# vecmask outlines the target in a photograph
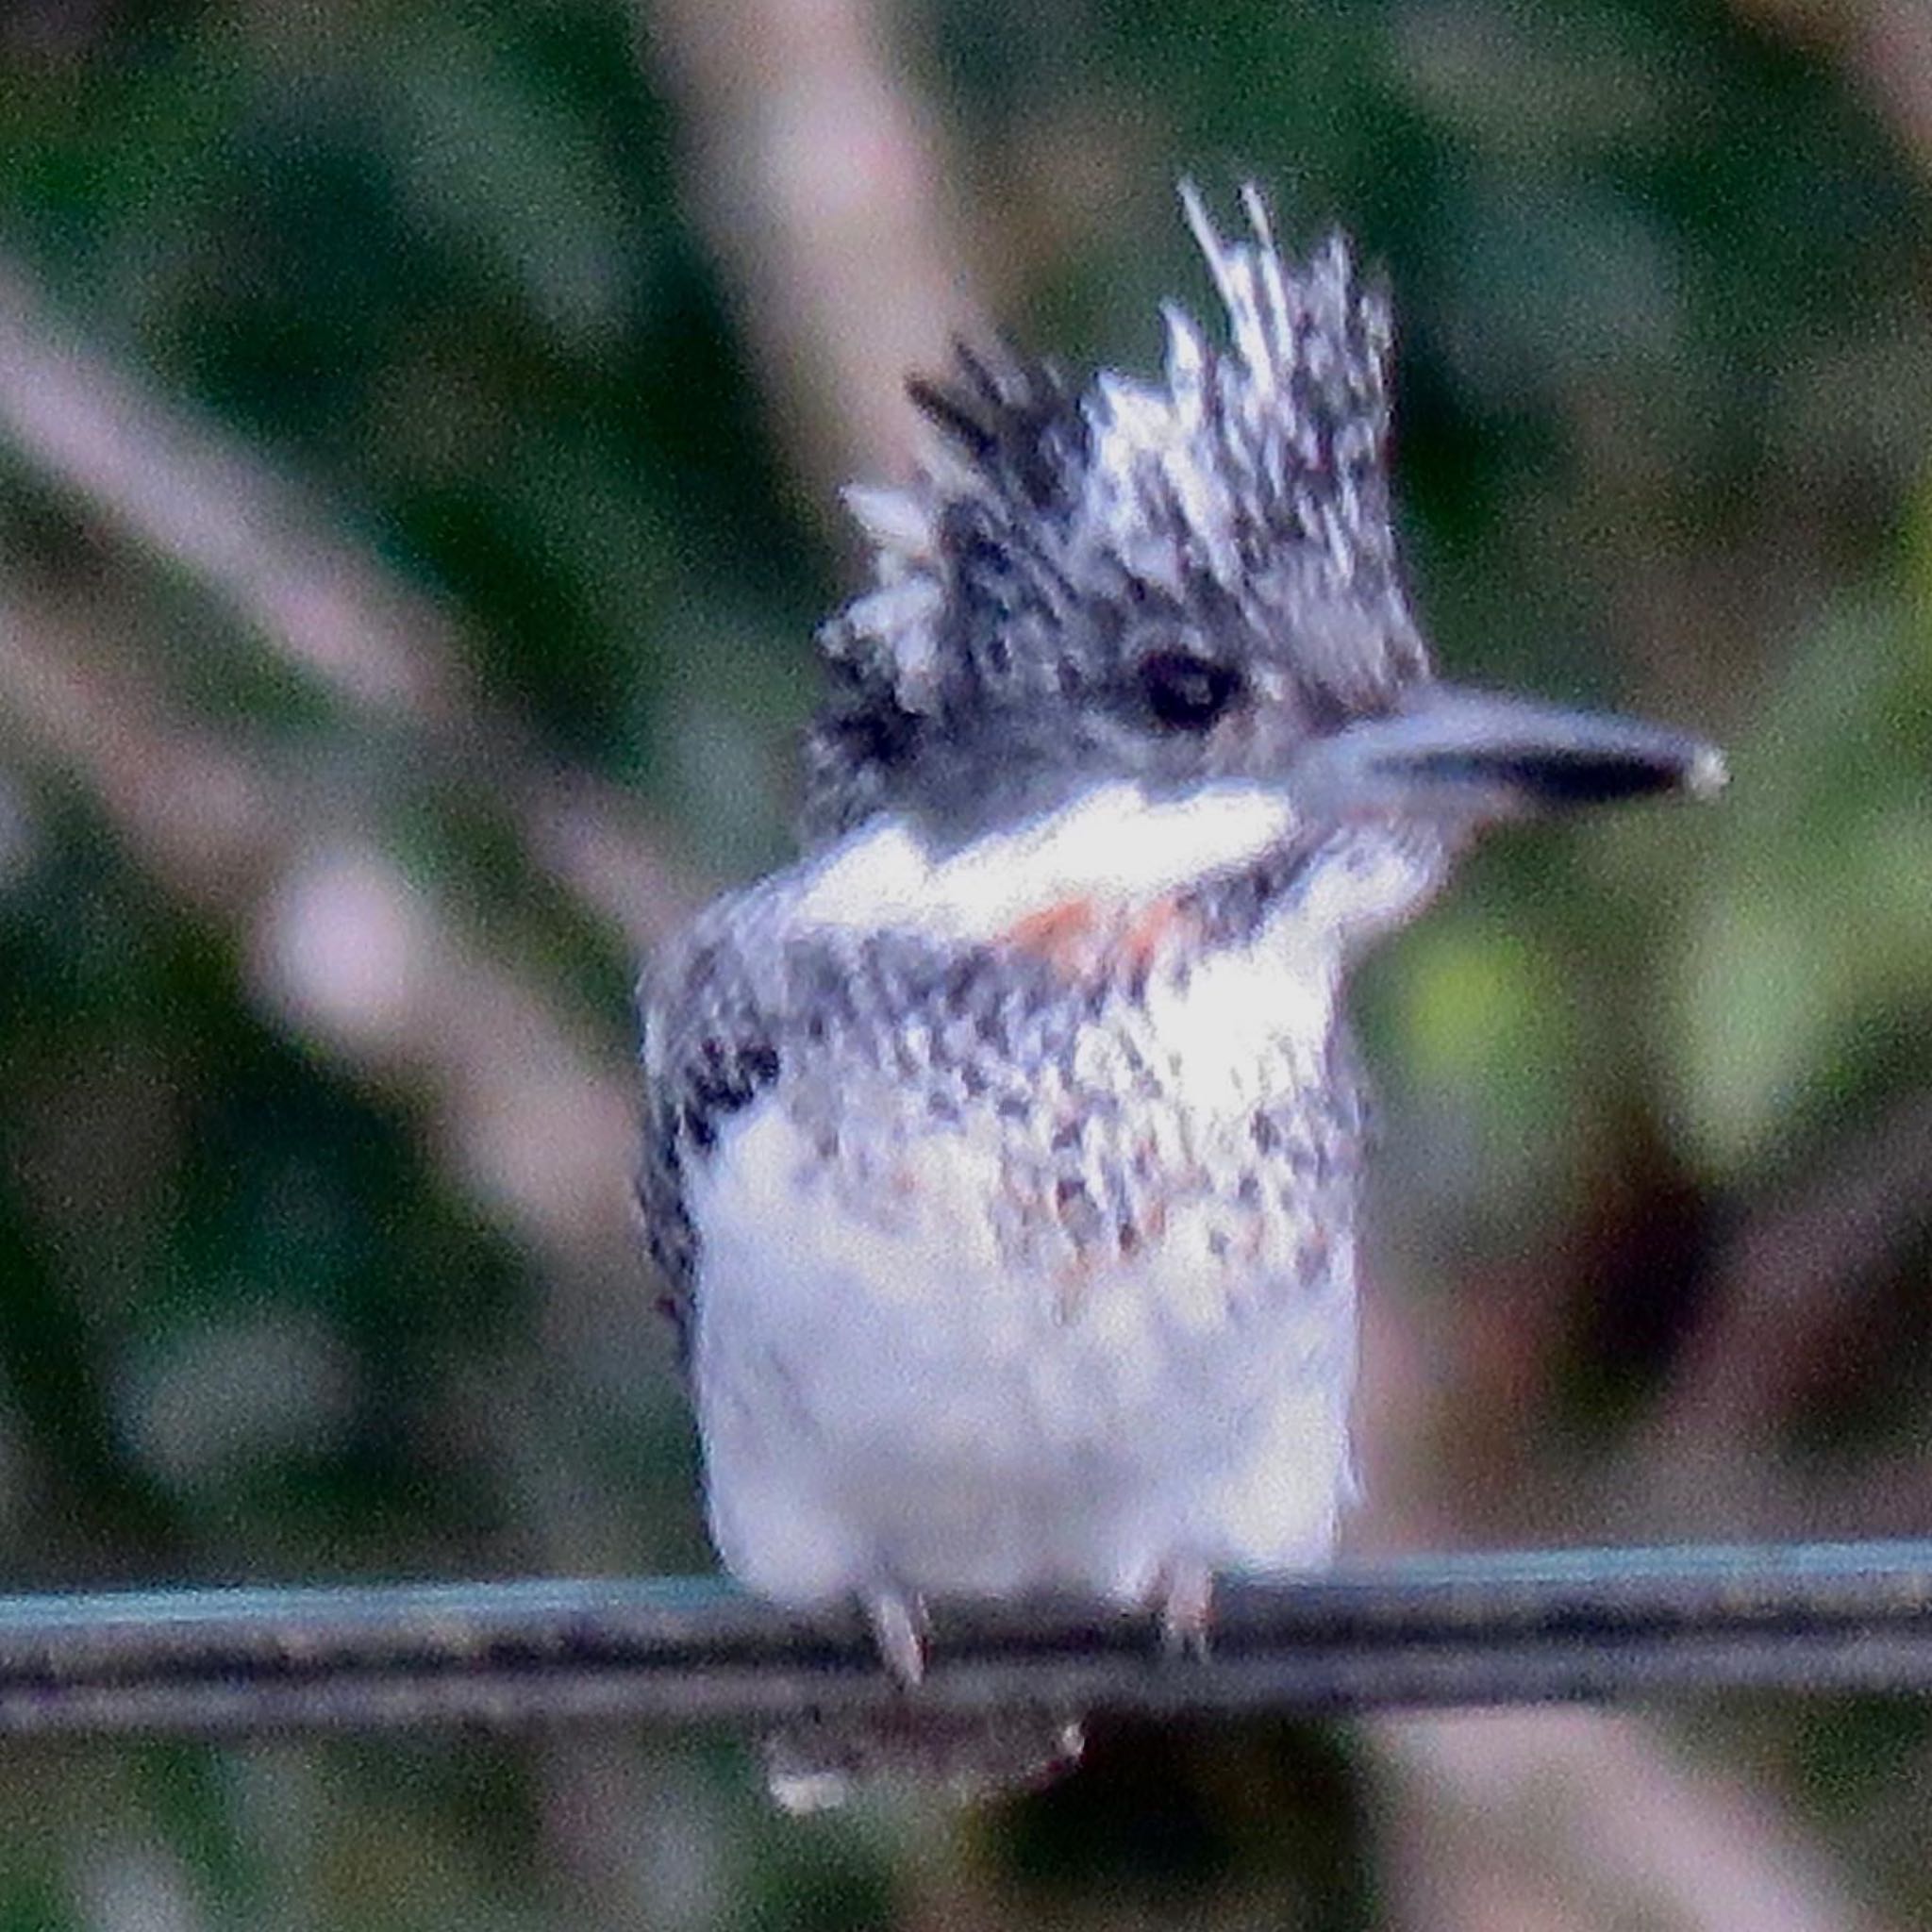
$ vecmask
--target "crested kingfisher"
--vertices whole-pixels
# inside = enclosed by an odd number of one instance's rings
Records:
[[[1201,1641],[1217,1573],[1303,1571],[1328,1561],[1353,1485],[1349,1442],[1364,1101],[1342,1006],[1352,962],[1426,905],[1476,833],[1519,815],[1721,785],[1719,752],[1682,732],[1459,688],[1436,678],[1401,580],[1386,466],[1391,316],[1338,237],[1298,263],[1277,250],[1260,194],[1244,192],[1245,233],[1224,239],[1188,187],[1181,200],[1225,317],[1211,330],[1170,306],[1158,382],[1106,373],[1085,387],[1008,349],[960,352],[949,376],[908,386],[937,435],[915,485],[848,492],[873,551],[871,586],[823,629],[831,691],[809,735],[803,856],[708,908],[648,977],[641,1207],[682,1341],[702,1441],[708,1524],[725,1568],[753,1591],[792,1606],[857,1598],[900,1679],[921,1676],[926,1598],[1070,1590],[1158,1608],[1175,1641]],[[968,1727],[908,1702],[900,1724],[792,1725],[768,1746],[775,1793],[801,1807],[838,1793],[850,1774],[909,1768],[968,1787],[1039,1775],[1078,1755],[1074,1716],[1040,1711]]]

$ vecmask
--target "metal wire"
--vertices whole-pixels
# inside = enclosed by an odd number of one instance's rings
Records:
[[[953,1713],[1021,1704],[1156,1713],[1283,1712],[1609,1700],[1724,1690],[1923,1692],[1932,1689],[1932,1541],[1752,1548],[1630,1549],[1462,1557],[1345,1569],[1314,1579],[1227,1582],[1219,1590],[1207,1656],[1169,1655],[1149,1617],[1079,1603],[940,1605],[925,1684],[909,1693],[884,1676],[857,1612],[806,1617],[763,1605],[713,1579],[507,1582],[294,1589],[213,1589],[0,1598],[0,1735],[289,1733],[464,1723],[508,1726],[596,1719],[667,1724],[768,1719],[811,1709],[903,1707],[908,1696]]]

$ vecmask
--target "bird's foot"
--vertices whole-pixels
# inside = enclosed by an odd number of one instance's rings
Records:
[[[918,1594],[893,1590],[882,1590],[865,1594],[860,1600],[886,1670],[901,1685],[909,1689],[921,1683],[924,1673],[926,1639],[929,1625],[924,1600]]]
[[[1205,1657],[1208,1652],[1213,1606],[1214,1576],[1210,1566],[1197,1559],[1176,1558],[1164,1566],[1156,1584],[1155,1598],[1159,1607],[1163,1647],[1170,1655]]]

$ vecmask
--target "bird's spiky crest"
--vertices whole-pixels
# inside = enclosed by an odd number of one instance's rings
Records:
[[[1052,364],[961,348],[949,380],[911,382],[912,397],[941,433],[924,476],[909,490],[854,487],[845,499],[874,546],[874,586],[824,627],[822,641],[833,667],[836,691],[810,741],[811,818],[820,829],[841,829],[892,800],[895,775],[915,764],[923,739],[971,708],[1023,707],[1105,677],[1124,629],[1150,619],[1222,635],[1233,649],[1275,658],[1313,720],[1384,705],[1393,690],[1427,669],[1397,580],[1386,471],[1391,315],[1382,292],[1359,286],[1345,241],[1335,235],[1300,265],[1283,260],[1260,192],[1245,188],[1246,237],[1220,237],[1192,185],[1182,185],[1181,204],[1226,313],[1226,341],[1215,340],[1177,306],[1167,305],[1163,383],[1146,383],[1107,371],[1080,392]]]

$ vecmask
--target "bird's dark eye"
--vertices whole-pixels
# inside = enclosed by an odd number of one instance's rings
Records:
[[[1165,730],[1202,732],[1214,725],[1239,695],[1242,685],[1239,673],[1224,664],[1185,650],[1154,652],[1141,660],[1138,671],[1142,694],[1155,721]]]

